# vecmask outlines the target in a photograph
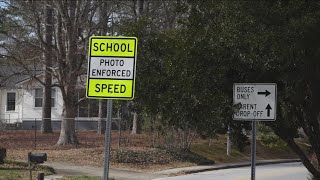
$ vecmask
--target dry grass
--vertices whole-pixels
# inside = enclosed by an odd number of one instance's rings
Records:
[[[244,150],[244,152],[240,152],[233,147],[230,156],[227,156],[226,151],[226,139],[227,139],[225,135],[218,135],[218,137],[216,138],[211,140],[211,143],[210,147],[208,141],[201,140],[191,146],[191,151],[197,154],[199,154],[211,160],[213,160],[217,163],[226,163],[246,161],[250,161],[251,157],[251,151],[250,146],[247,146]],[[297,155],[290,150],[288,149],[272,149],[262,146],[260,142],[258,140],[257,142],[257,160],[283,159],[296,158],[297,158]]]
[[[57,146],[56,143],[59,137],[59,132],[55,132],[50,134],[42,134],[37,131],[36,149],[34,143],[34,131],[2,131],[0,134],[0,147],[3,147],[7,149],[7,159],[22,161],[27,161],[27,156],[28,152],[45,152],[48,156],[48,161],[53,161],[73,163],[79,165],[87,165],[99,167],[103,166],[105,153],[105,140],[104,135],[99,135],[94,131],[81,131],[77,132],[77,136],[81,143],[77,145]],[[123,132],[121,138],[121,148],[134,151],[147,151],[151,148],[152,140],[149,135],[145,134],[129,135],[129,132]],[[140,165],[121,163],[117,163],[111,158],[111,166],[114,167],[124,168],[141,171],[158,170],[166,168],[178,167],[192,165],[192,163],[174,161],[164,165],[155,164],[147,165]],[[111,157],[118,148],[118,139],[119,135],[118,131],[112,131],[111,148]]]
[[[7,159],[13,160],[26,161],[28,152],[46,152],[48,155],[48,161],[56,161],[72,163],[79,165],[87,165],[101,167],[104,161],[104,150],[105,142],[104,135],[99,135],[94,131],[81,131],[77,132],[78,139],[80,140],[80,145],[56,146],[59,136],[59,132],[55,132],[51,134],[42,134],[38,132],[37,137],[36,149],[34,149],[34,131],[6,131],[4,132],[0,132],[0,147],[7,148]],[[197,139],[191,148],[191,151],[195,153],[203,156],[218,163],[235,162],[246,160],[250,160],[250,147],[246,148],[244,153],[241,153],[233,148],[231,156],[226,156],[226,137],[222,135],[211,141],[211,146],[208,145],[208,141],[206,140]],[[123,132],[122,137],[122,148],[134,151],[146,151],[151,150],[152,138],[148,134],[130,135],[126,132]],[[180,161],[179,160],[170,162],[166,164],[149,164],[141,165],[126,163],[116,163],[112,157],[111,162],[111,166],[125,168],[140,171],[153,171],[177,167],[196,165],[192,163]],[[257,158],[260,159],[287,158],[295,157],[294,153],[282,150],[277,151],[263,148],[258,142],[257,151]],[[111,148],[111,157],[118,148],[118,131],[112,131]],[[162,139],[158,140],[159,143]]]

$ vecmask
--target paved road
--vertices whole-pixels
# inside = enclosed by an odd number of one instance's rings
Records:
[[[269,165],[257,166],[256,177],[257,180],[308,180],[308,172],[306,168],[300,163],[289,163],[285,164],[275,164]],[[192,174],[186,175],[167,178],[160,178],[156,180],[213,180],[211,179],[218,180],[249,180],[251,176],[251,167],[241,167],[243,168],[238,168],[218,170]]]

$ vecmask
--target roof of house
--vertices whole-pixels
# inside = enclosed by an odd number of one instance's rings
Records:
[[[19,72],[18,68],[13,67],[11,66],[5,65],[1,65],[0,68],[0,87],[12,88],[16,88],[16,83],[20,81],[29,77],[28,75],[23,74],[20,72]]]

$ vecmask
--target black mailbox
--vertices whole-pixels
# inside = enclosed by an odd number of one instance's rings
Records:
[[[39,163],[44,163],[44,161],[47,161],[47,154],[45,153],[37,153],[33,154],[29,153],[29,161],[34,163],[41,164]]]

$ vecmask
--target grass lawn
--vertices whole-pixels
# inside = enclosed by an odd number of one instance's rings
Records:
[[[4,164],[0,165],[0,179],[3,180],[20,180],[29,179],[29,173],[27,163],[10,161],[6,161]],[[53,169],[49,168],[51,167],[41,166],[37,166],[32,172],[32,178],[35,179],[36,179],[38,173],[45,173],[45,175],[49,175],[54,173]]]
[[[23,179],[23,178],[26,174],[27,172],[23,170],[19,170],[7,169],[0,169],[0,179],[7,180],[11,179],[14,180],[18,180]]]
[[[234,147],[232,148],[230,156],[227,156],[226,147],[226,135],[220,135],[216,139],[212,140],[211,146],[207,141],[199,141],[199,143],[194,143],[191,147],[192,152],[200,155],[205,157],[210,160],[214,160],[216,164],[217,163],[228,163],[246,161],[250,161],[251,157],[251,151],[250,146],[245,147],[244,152],[240,152]],[[298,158],[296,154],[292,152],[289,148],[278,149],[265,147],[257,139],[257,160],[283,159]]]

